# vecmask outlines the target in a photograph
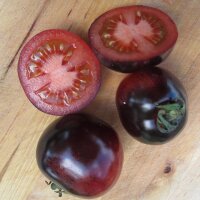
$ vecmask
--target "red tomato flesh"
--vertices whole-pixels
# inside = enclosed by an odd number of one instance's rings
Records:
[[[130,6],[126,7],[122,7],[113,9],[105,13],[96,19],[92,24],[89,31],[89,37],[91,45],[97,54],[100,59],[105,65],[118,71],[127,72],[132,72],[128,69],[118,69],[112,65],[119,65],[118,61],[121,65],[125,64],[130,63],[129,66],[132,67],[136,66],[137,64],[142,65],[150,64],[151,59],[155,58],[159,56],[166,57],[166,56],[174,45],[177,39],[178,34],[177,29],[175,24],[169,16],[160,10],[155,8],[144,6]],[[161,62],[161,58],[160,60],[158,62]],[[152,63],[157,64],[159,63]]]
[[[35,106],[42,111],[54,115],[64,115],[78,111],[86,106],[96,95],[100,85],[100,65],[94,54],[85,42],[73,33],[62,30],[46,30],[33,37],[24,47],[20,55],[18,66],[18,73],[21,84],[27,96],[34,106]]]

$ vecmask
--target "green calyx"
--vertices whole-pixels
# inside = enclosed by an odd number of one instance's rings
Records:
[[[52,190],[56,193],[58,193],[58,196],[61,197],[62,197],[63,193],[65,193],[67,192],[60,187],[51,181],[47,182],[46,180],[45,182],[46,184],[50,186]]]
[[[183,100],[180,101],[180,100],[175,103],[169,103],[156,106],[157,110],[158,108],[157,121],[157,127],[160,132],[165,133],[169,133],[175,130],[179,125],[183,118],[185,114],[185,104]]]

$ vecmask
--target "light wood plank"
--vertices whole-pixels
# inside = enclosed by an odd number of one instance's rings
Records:
[[[46,29],[57,28],[68,29],[78,34],[87,41],[87,31],[92,21],[102,13],[114,7],[135,4],[142,4],[157,7],[165,11],[176,21],[179,31],[179,39],[171,55],[160,66],[174,73],[183,83],[187,91],[189,100],[189,116],[187,125],[183,131],[176,139],[162,146],[153,146],[141,144],[130,137],[123,128],[120,123],[115,105],[115,94],[119,83],[125,75],[110,70],[102,67],[103,79],[101,90],[94,102],[84,110],[103,119],[112,125],[118,132],[123,144],[125,154],[123,171],[117,183],[111,190],[101,197],[96,199],[101,200],[189,200],[199,200],[200,196],[200,142],[199,138],[200,120],[200,92],[200,27],[199,13],[200,5],[198,0],[191,0],[188,4],[188,0],[165,2],[167,1],[154,1],[144,0],[139,1],[127,0],[123,1],[93,0],[39,0],[32,1],[22,0],[1,0],[0,5],[0,79],[0,90],[1,94],[0,103],[0,188],[1,200],[53,200],[59,198],[44,184],[45,178],[38,169],[35,158],[35,151],[38,140],[43,131],[56,117],[42,113],[32,106],[25,96],[18,80],[16,69],[20,50],[25,41],[35,34]],[[62,198],[72,200],[80,199],[69,194]]]

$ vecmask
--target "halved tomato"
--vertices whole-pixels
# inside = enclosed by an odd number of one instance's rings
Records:
[[[169,54],[177,39],[178,35],[177,29],[175,24],[169,16],[160,10],[155,8],[144,6],[130,6],[126,7],[122,7],[113,9],[105,13],[96,19],[92,24],[89,30],[89,38],[91,45],[101,62],[106,66],[117,71],[124,72],[133,72],[137,68],[143,66],[159,64]]]
[[[85,42],[76,35],[70,32],[63,30],[46,30],[36,35],[26,44],[21,52],[18,65],[18,73],[20,81],[26,95],[35,107],[42,111],[54,115],[64,115],[76,112],[85,107],[95,96],[100,86],[100,66],[98,60]]]

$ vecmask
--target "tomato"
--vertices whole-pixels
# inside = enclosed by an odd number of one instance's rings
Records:
[[[146,68],[141,68],[125,78],[120,84],[117,91],[116,100],[117,105],[120,118],[123,125],[130,135],[142,142],[152,144],[157,144],[166,142],[175,137],[181,131],[184,126],[186,122],[187,116],[187,98],[185,90],[179,80],[174,76],[170,73],[165,70],[156,67],[152,68]]]
[[[74,194],[81,196],[90,197],[97,196],[108,190],[116,181],[121,171],[123,159],[123,152],[121,144],[115,131],[112,127],[103,121],[93,116],[86,114],[70,114],[54,122],[45,130],[38,143],[37,148],[37,161],[40,169],[51,181],[59,187]]]
[[[129,6],[127,7],[122,7],[113,9],[103,14],[94,21],[91,26],[88,34],[91,46],[96,53],[101,62],[106,66],[114,70],[122,72],[132,72],[136,69],[142,66],[148,66],[157,65],[169,55],[177,39],[178,35],[177,29],[175,24],[169,16],[160,10],[158,9],[146,6]]]
[[[43,112],[55,115],[63,115],[79,111],[91,102],[91,101],[96,95],[100,86],[100,66],[96,57],[86,43],[76,35],[70,32],[63,30],[46,30],[36,35],[27,42],[21,52],[18,64],[18,73],[20,81],[26,95],[33,105]]]

